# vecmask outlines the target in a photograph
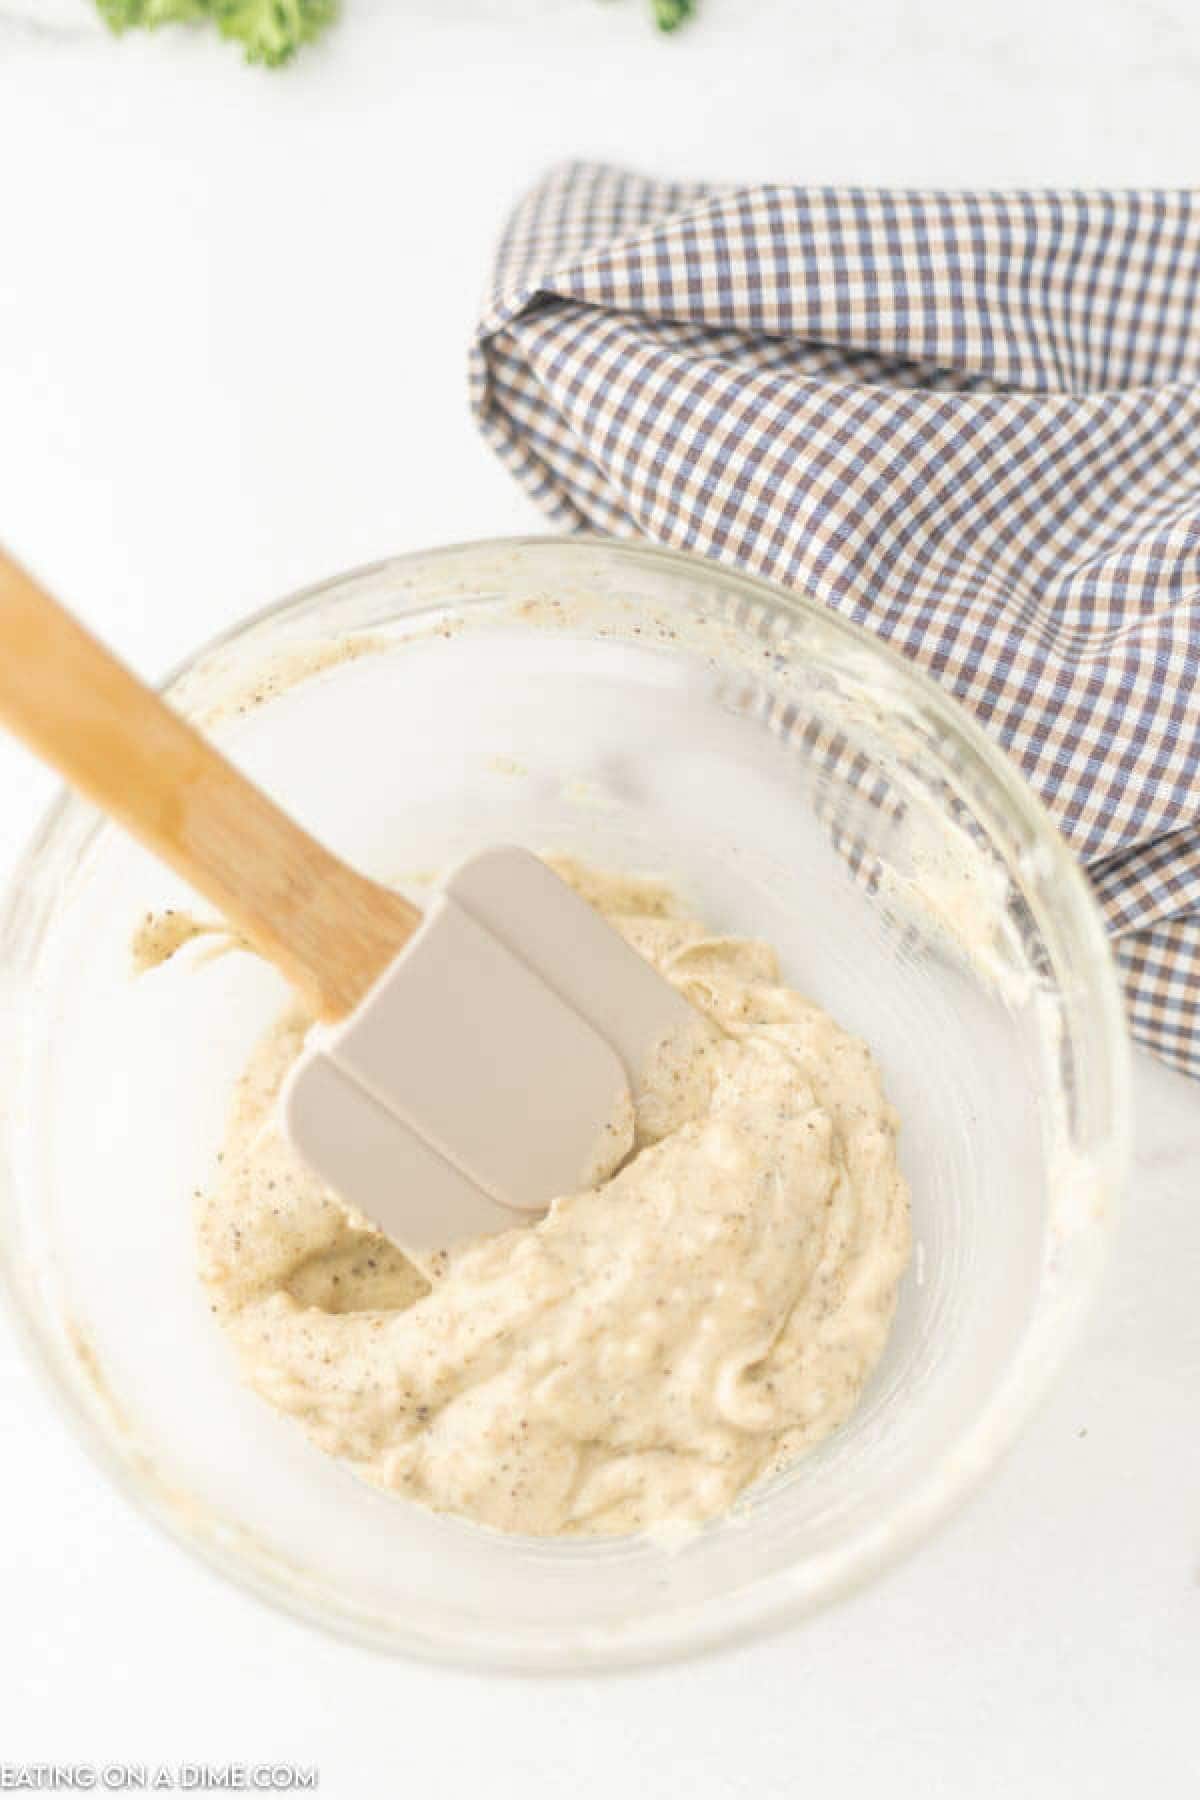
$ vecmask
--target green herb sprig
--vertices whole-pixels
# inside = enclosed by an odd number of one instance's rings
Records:
[[[272,66],[284,65],[304,43],[311,42],[337,18],[340,0],[96,0],[100,11],[110,28],[119,33],[131,28],[153,29],[168,23],[212,22],[224,36],[242,43],[247,61]],[[664,32],[672,32],[694,14],[697,0],[650,0],[655,24]]]
[[[696,0],[652,0],[654,16],[659,29],[665,32],[673,31],[686,21],[695,11]]]
[[[287,62],[302,45],[315,39],[338,15],[338,0],[96,0],[102,15],[113,31],[122,32],[132,27],[155,28],[168,23],[213,21],[223,36],[242,43],[247,61],[276,67]]]

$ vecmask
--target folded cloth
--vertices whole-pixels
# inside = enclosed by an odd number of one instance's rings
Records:
[[[558,168],[516,208],[500,246],[494,286],[472,356],[472,401],[484,433],[552,519],[696,551],[802,589],[909,655],[955,694],[1015,759],[1086,866],[1113,937],[1134,1035],[1180,1069],[1200,1076],[1200,192],[933,192],[673,185],[594,165]]]

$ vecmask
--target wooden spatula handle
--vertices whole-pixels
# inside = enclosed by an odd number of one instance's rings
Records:
[[[422,915],[410,903],[342,863],[285,815],[193,728],[117,661],[23,570],[0,551],[0,720],[78,789],[193,885],[296,987],[319,1018],[334,1019],[349,1013],[419,924]]]

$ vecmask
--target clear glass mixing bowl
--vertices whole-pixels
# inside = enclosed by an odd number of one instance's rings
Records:
[[[1064,1353],[1096,1284],[1127,1154],[1127,1065],[1121,1010],[1101,925],[1082,877],[1032,795],[961,711],[907,666],[811,602],[683,555],[584,539],[477,544],[403,558],[329,582],[267,611],[196,656],[166,691],[307,825],[368,872],[410,881],[489,841],[573,851],[599,864],[667,874],[708,921],[777,944],[790,979],[873,1045],[903,1120],[902,1158],[913,1192],[915,1252],[886,1354],[853,1420],[789,1472],[753,1492],[736,1514],[675,1549],[643,1539],[558,1542],[506,1537],[384,1497],[326,1458],[239,1382],[193,1272],[191,1193],[210,1179],[234,1076],[283,997],[282,983],[252,957],[184,952],[153,973],[131,976],[130,935],[146,910],[190,903],[185,889],[76,799],[58,801],[11,887],[0,938],[6,1020],[2,1266],[11,1300],[61,1403],[89,1448],[130,1497],[183,1543],[263,1598],[367,1644],[434,1657],[549,1670],[662,1658],[800,1615],[882,1568],[955,1507],[1009,1441]]]

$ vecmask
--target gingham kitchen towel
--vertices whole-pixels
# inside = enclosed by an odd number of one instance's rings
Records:
[[[1200,1076],[1200,192],[915,192],[662,184],[604,167],[574,164],[557,170],[519,206],[506,231],[472,361],[473,402],[484,433],[554,520],[691,549],[803,589],[909,655],[950,689],[1015,758],[1086,865],[1113,936],[1135,1035],[1180,1069]]]

